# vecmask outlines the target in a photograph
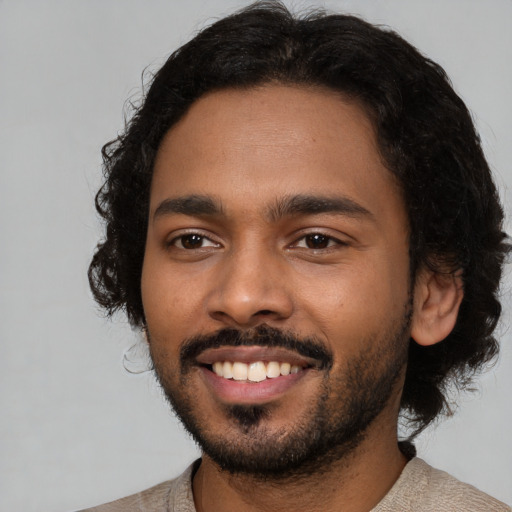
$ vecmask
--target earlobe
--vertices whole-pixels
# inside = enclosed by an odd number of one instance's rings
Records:
[[[453,329],[456,323],[460,305],[464,294],[463,290],[462,271],[446,274],[438,273],[425,268],[418,273],[414,290],[414,297],[413,314],[411,326],[411,336],[419,345],[426,346],[434,345],[447,337]]]

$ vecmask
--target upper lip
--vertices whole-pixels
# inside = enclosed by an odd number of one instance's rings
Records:
[[[217,348],[207,349],[198,356],[196,360],[199,364],[206,365],[211,365],[216,362],[223,362],[225,361],[251,363],[260,361],[265,362],[273,361],[290,363],[292,365],[305,366],[318,366],[319,362],[315,359],[303,357],[295,352],[288,349],[277,347],[265,347],[256,345],[254,346],[226,346]]]

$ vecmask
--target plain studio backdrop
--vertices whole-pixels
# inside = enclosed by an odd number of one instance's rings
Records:
[[[92,301],[85,272],[101,230],[92,201],[101,179],[100,147],[122,129],[124,100],[140,98],[142,69],[157,70],[168,54],[209,22],[249,3],[235,0],[87,0],[0,0],[0,226],[1,375],[0,460],[0,510],[12,512],[66,512],[130,494],[179,474],[199,453],[170,411],[150,373],[132,375],[123,368],[123,355],[138,339],[121,317],[109,323]],[[334,11],[360,14],[370,21],[391,26],[446,69],[457,90],[470,107],[510,217],[512,173],[511,87],[512,83],[512,2],[508,0],[342,0],[321,2],[294,2],[295,9],[322,5]],[[503,341],[500,362],[481,379],[474,395],[461,397],[458,414],[422,435],[418,443],[418,453],[430,463],[511,504],[512,500],[512,452],[510,395],[512,388],[512,356],[510,324],[510,277],[503,287],[505,309],[500,333]],[[127,354],[135,362],[137,354]]]

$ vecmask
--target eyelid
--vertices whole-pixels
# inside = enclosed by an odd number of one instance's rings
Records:
[[[213,244],[206,247],[220,247],[221,243],[216,240],[211,233],[207,233],[200,229],[188,228],[174,231],[166,238],[165,245],[168,248],[174,247],[178,249],[190,251],[193,249],[187,249],[183,247],[176,247],[175,242],[184,237],[190,235],[196,235],[206,240],[210,241]],[[203,249],[203,247],[197,249]]]
[[[337,246],[349,246],[348,236],[340,234],[336,236],[332,234],[326,229],[317,228],[315,229],[311,229],[307,231],[300,231],[294,235],[294,241],[290,245],[291,249],[296,247],[302,249],[325,251],[326,250],[331,249]],[[315,249],[307,247],[301,246],[303,247],[298,246],[298,243],[303,240],[307,237],[314,235],[320,235],[324,237],[330,241],[328,247]],[[333,244],[330,242],[336,242]]]
[[[306,235],[298,239],[296,243],[295,241],[294,247],[298,247],[310,250],[322,250],[329,249],[329,248],[341,245],[347,245],[342,242],[332,237],[324,237],[328,240],[327,242],[327,246],[325,247],[313,248],[315,247],[307,247],[307,245],[299,245],[299,242],[306,239],[308,235]]]

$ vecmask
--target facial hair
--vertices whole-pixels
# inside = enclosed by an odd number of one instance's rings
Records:
[[[370,340],[361,340],[362,351],[348,359],[342,369],[333,371],[334,357],[322,342],[314,338],[305,338],[265,325],[246,331],[225,328],[211,335],[197,337],[183,341],[180,352],[179,387],[164,361],[152,356],[156,375],[168,399],[184,426],[201,448],[222,470],[268,481],[299,478],[328,471],[332,464],[348,456],[363,440],[368,428],[389,402],[406,365],[410,321],[412,306],[408,303],[404,315],[384,332]],[[268,421],[279,407],[274,403],[255,405],[219,405],[229,425],[225,430],[212,428],[199,412],[190,383],[196,357],[204,350],[224,346],[255,345],[267,347],[280,347],[296,351],[302,356],[315,359],[322,378],[319,390],[315,397],[302,407],[306,412],[285,429],[268,428]]]

